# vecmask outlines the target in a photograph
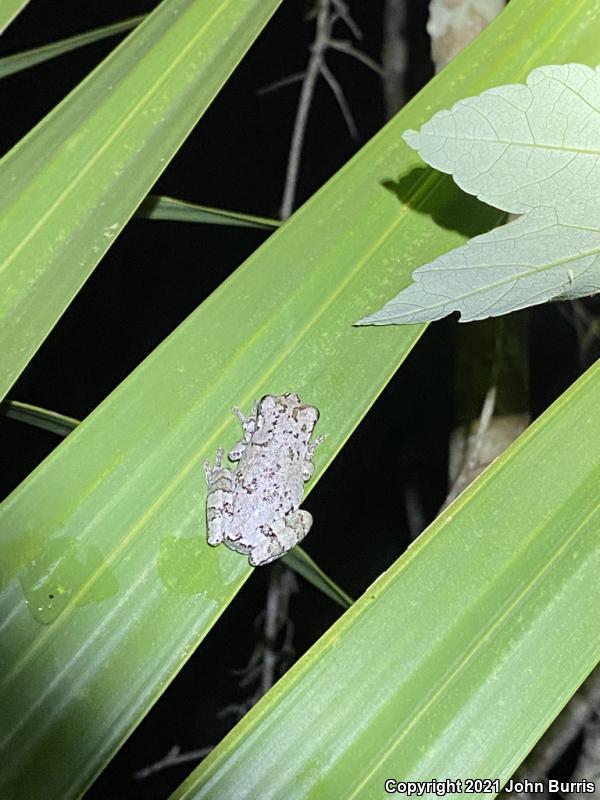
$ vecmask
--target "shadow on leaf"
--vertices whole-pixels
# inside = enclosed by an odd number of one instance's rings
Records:
[[[417,167],[395,180],[384,180],[381,185],[397,197],[400,203],[415,211],[429,216],[441,227],[459,232],[463,236],[470,238],[492,228],[494,224],[482,229],[482,220],[493,216],[494,210],[497,216],[495,225],[505,216],[505,212],[495,209],[461,190],[454,182],[451,176],[442,174],[427,167]]]

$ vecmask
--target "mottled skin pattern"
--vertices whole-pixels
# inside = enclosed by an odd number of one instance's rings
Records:
[[[267,564],[287,552],[306,536],[312,524],[311,514],[299,508],[304,492],[304,483],[312,476],[314,469],[313,458],[315,449],[325,437],[321,436],[310,444],[310,438],[319,417],[318,408],[303,404],[298,394],[288,393],[280,396],[266,395],[255,405],[247,418],[237,408],[233,410],[243,427],[243,437],[229,453],[229,459],[237,464],[236,470],[222,466],[223,449],[217,451],[214,468],[205,460],[204,465],[208,485],[207,508],[207,538],[209,544],[215,546],[222,542],[232,549],[248,555],[251,566]]]

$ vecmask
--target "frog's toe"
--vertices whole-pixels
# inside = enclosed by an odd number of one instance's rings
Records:
[[[307,510],[300,509],[288,515],[285,520],[286,524],[286,532],[288,532],[288,537],[292,537],[296,539],[291,546],[292,546],[304,538],[311,528],[313,520],[312,516]]]

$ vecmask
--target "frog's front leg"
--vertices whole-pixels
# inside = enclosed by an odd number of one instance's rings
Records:
[[[312,515],[307,511],[301,509],[292,512],[285,516],[279,523],[275,523],[266,529],[265,533],[260,542],[253,547],[249,559],[251,566],[260,566],[268,564],[290,550],[306,536],[312,524]]]
[[[214,546],[222,542],[231,526],[233,518],[233,500],[234,474],[222,466],[223,450],[219,447],[215,460],[215,467],[210,467],[209,461],[204,461],[204,468],[208,485],[207,504],[207,543]]]
[[[239,420],[242,426],[243,431],[243,435],[242,439],[238,441],[230,451],[227,457],[234,462],[239,461],[244,450],[249,443],[256,429],[258,413],[258,403],[255,401],[249,416],[246,418],[238,407],[233,407],[232,411]]]
[[[323,442],[326,437],[326,434],[320,434],[313,443],[308,444],[307,449],[302,468],[302,477],[305,482],[311,478],[314,472],[314,453],[316,448]]]

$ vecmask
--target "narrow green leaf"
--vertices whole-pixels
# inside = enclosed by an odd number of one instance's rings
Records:
[[[22,10],[28,4],[29,0],[0,0],[0,35]]]
[[[0,405],[0,412],[7,417],[62,436],[66,436],[80,424],[79,420],[41,407],[12,400],[5,400]],[[353,601],[348,594],[335,583],[301,547],[298,546],[284,556],[287,566],[335,602],[345,608],[351,607]]]
[[[41,63],[83,46],[118,34],[132,29],[144,19],[146,15],[141,15],[105,26],[36,48],[0,58],[0,78],[10,75]]]
[[[353,602],[352,598],[334,582],[302,548],[298,546],[287,553],[282,559],[288,566],[335,602],[344,608],[349,608]]]
[[[154,195],[149,195],[142,203],[136,212],[136,216],[151,219],[201,223],[258,228],[263,229],[275,229],[281,224],[279,220],[194,204],[166,196]]]
[[[41,407],[12,400],[5,400],[0,405],[0,412],[7,417],[62,436],[66,436],[80,424],[79,420]],[[353,601],[348,594],[335,583],[301,547],[297,546],[283,558],[287,566],[335,602],[344,608],[350,607]]]
[[[88,276],[105,253],[262,28],[281,0],[165,0],[109,57],[0,162],[0,351],[2,355],[0,397],[3,397]]]
[[[59,435],[65,437],[80,424],[79,420],[41,407],[13,400],[5,400],[0,405],[0,412],[7,417]],[[351,597],[333,581],[301,547],[298,546],[284,556],[286,565],[324,594],[344,608],[350,607],[353,601]]]
[[[574,0],[567,10],[562,0],[548,0],[541,14],[538,2],[513,0],[497,22],[470,47],[468,63],[460,56],[256,252],[72,433],[2,505],[0,516],[0,561],[4,569],[4,588],[0,594],[0,649],[5,655],[0,681],[1,794],[20,800],[64,800],[80,794],[169,683],[250,573],[244,556],[205,544],[202,460],[236,441],[238,431],[229,409],[234,404],[246,408],[260,395],[294,390],[321,409],[321,426],[330,436],[317,452],[315,481],[351,433],[418,338],[423,328],[359,329],[351,326],[366,302],[377,307],[395,283],[407,279],[412,268],[493,225],[498,213],[462,197],[450,180],[430,171],[414,171],[419,161],[399,135],[408,127],[418,127],[434,110],[496,81],[521,79],[526,64],[547,62],[550,47],[555,60],[595,58],[598,31],[589,23],[599,0]],[[309,536],[322,535],[317,518]]]
[[[413,274],[414,283],[402,291],[379,311],[359,321],[357,325],[382,325],[420,322],[438,319],[454,311],[461,311],[461,321],[466,322],[506,313],[551,300],[581,297],[600,291],[600,218],[594,223],[586,213],[547,208],[535,210],[510,223],[472,239],[465,245],[452,251],[417,269]]]
[[[544,66],[530,72],[525,85],[520,84],[496,87],[456,103],[450,111],[439,111],[418,131],[410,130],[403,134],[409,145],[417,150],[427,163],[444,172],[451,173],[460,187],[490,204],[513,213],[523,213],[537,207],[582,204],[595,203],[596,217],[600,206],[600,72],[582,64],[568,64],[559,66]]]
[[[6,417],[26,423],[62,436],[68,435],[79,423],[77,419],[43,408],[33,405],[12,400],[7,400],[0,403],[0,413],[3,413]]]
[[[600,506],[598,490],[600,472],[600,361],[482,475],[293,667],[212,752],[172,796],[171,800],[227,800],[231,798],[278,798],[337,797],[373,800],[385,796],[385,781],[498,779],[495,787],[470,793],[465,782],[450,794],[483,798],[494,796],[600,658],[600,581]],[[420,796],[433,798],[439,795],[431,785]]]

